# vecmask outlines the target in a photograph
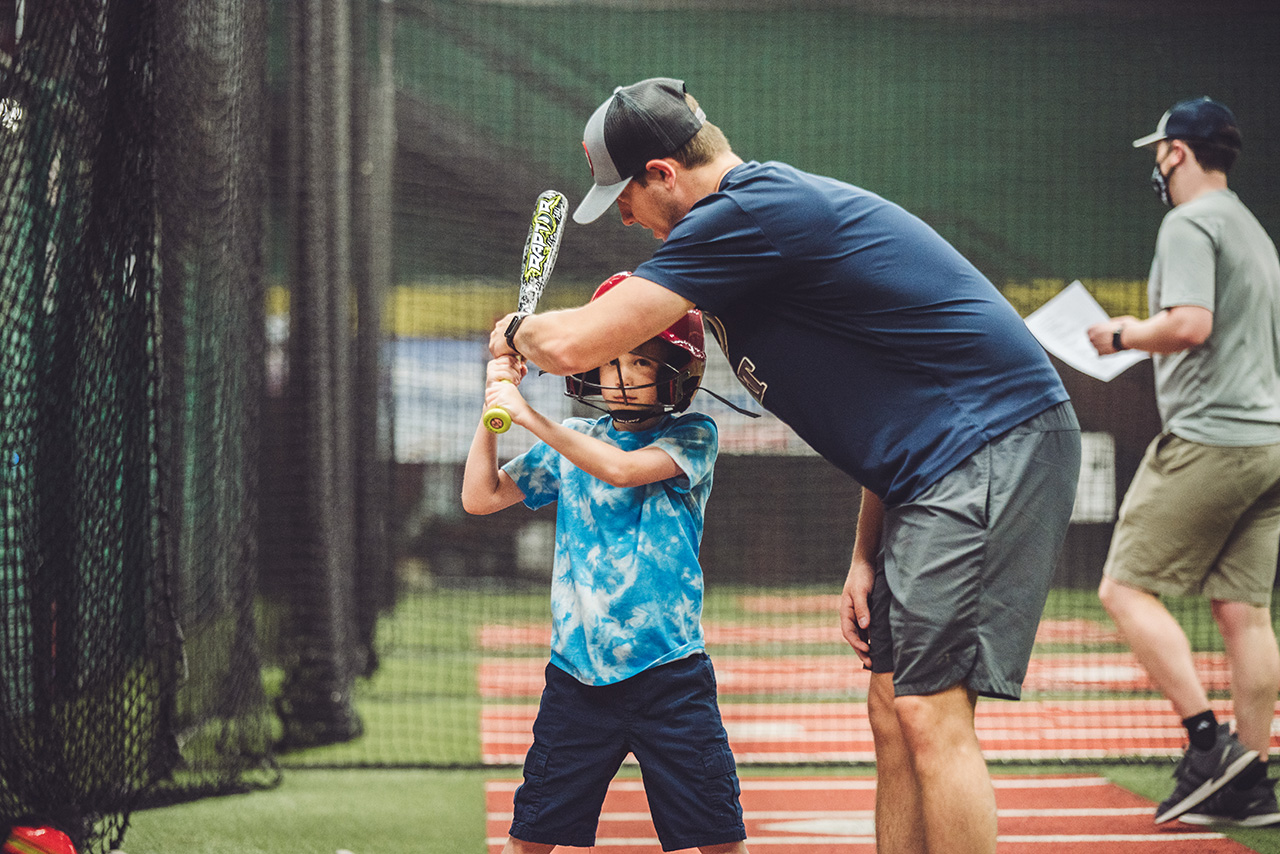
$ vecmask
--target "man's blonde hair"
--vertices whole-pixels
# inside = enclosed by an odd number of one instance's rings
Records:
[[[731,150],[729,142],[721,129],[705,119],[701,129],[685,143],[667,156],[674,160],[686,169],[701,166],[712,162],[721,155]],[[699,109],[698,103],[692,95],[685,93],[685,99],[690,109],[695,112]],[[642,172],[633,178],[643,186],[647,184],[647,172]]]
[[[686,143],[669,156],[687,169],[709,163],[730,149],[729,142],[721,129],[705,119],[702,128]],[[691,110],[695,112],[700,108],[697,101],[692,95],[685,93],[685,99]]]

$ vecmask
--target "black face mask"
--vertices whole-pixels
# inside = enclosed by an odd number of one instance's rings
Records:
[[[1170,193],[1169,184],[1169,180],[1176,166],[1170,169],[1167,175],[1161,171],[1158,161],[1153,167],[1151,178],[1151,183],[1154,190],[1164,205],[1171,207],[1173,206]]]

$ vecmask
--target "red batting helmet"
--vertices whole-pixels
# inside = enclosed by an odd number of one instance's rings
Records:
[[[658,403],[654,410],[638,413],[634,420],[641,420],[661,412],[681,412],[686,409],[699,388],[706,364],[705,341],[701,311],[692,309],[656,337],[672,345],[671,351],[674,355],[660,367],[656,383]],[[585,372],[566,376],[566,394],[593,407],[604,409],[600,370],[596,368]],[[593,301],[631,275],[627,270],[615,274],[604,281],[593,294]]]

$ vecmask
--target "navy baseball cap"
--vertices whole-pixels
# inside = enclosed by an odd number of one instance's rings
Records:
[[[593,186],[573,214],[573,219],[580,224],[591,223],[608,209],[648,161],[668,156],[681,147],[701,129],[706,117],[700,107],[695,113],[685,100],[684,81],[670,78],[652,78],[624,87],[618,87],[590,118],[584,130],[583,145],[594,180]]]
[[[1135,148],[1146,147],[1166,139],[1212,140],[1215,135],[1227,127],[1236,127],[1235,117],[1226,106],[1207,97],[1199,97],[1178,102],[1163,115],[1153,133],[1132,142]]]

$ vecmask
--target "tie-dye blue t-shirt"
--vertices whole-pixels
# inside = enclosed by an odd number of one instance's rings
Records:
[[[542,441],[502,467],[524,493],[524,503],[533,510],[558,501],[551,602],[553,620],[551,663],[588,685],[613,684],[658,665],[684,658],[705,649],[701,624],[703,581],[698,557],[705,505],[710,492],[719,436],[714,420],[699,413],[665,417],[656,427],[639,433],[615,430],[611,417],[566,420],[565,426],[629,451],[655,445],[671,456],[684,475],[638,487],[616,488],[582,471]]]

